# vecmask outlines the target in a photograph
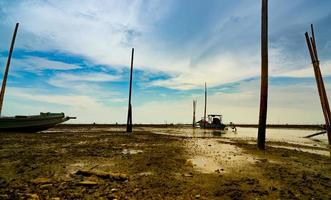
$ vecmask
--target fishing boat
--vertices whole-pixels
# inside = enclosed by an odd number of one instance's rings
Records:
[[[226,126],[222,121],[222,115],[214,114],[209,114],[205,121],[203,117],[200,121],[198,121],[200,128],[213,129],[217,129],[224,130]]]
[[[208,117],[206,116],[207,110],[207,85],[205,82],[205,94],[204,111],[204,116],[201,120],[196,123],[198,123],[200,128],[213,129],[224,130],[226,127],[227,126],[223,124],[222,119],[222,115],[216,114],[209,114]],[[194,115],[195,113],[195,107],[194,109]]]
[[[40,131],[45,130],[58,124],[69,120],[70,119],[75,119],[75,117],[69,117],[62,113],[52,113],[48,112],[37,115],[22,116],[20,115],[9,117],[1,116],[2,107],[5,94],[8,73],[9,71],[10,63],[13,50],[17,32],[19,24],[17,22],[14,32],[9,52],[9,54],[5,70],[0,93],[0,132],[13,132],[11,131],[20,132],[36,132]]]
[[[64,116],[66,115],[63,113],[52,113],[49,112],[45,113],[40,113],[39,115],[35,115],[23,116],[19,115],[11,117],[0,117],[0,132],[36,132],[45,130],[54,126],[57,124],[67,121],[70,119],[76,119],[73,117]]]

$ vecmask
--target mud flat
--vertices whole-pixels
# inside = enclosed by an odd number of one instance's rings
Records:
[[[209,132],[202,134],[198,131],[191,135],[192,129],[187,128],[179,129],[140,127],[134,129],[134,134],[130,135],[124,132],[125,127],[72,126],[56,127],[48,132],[34,134],[12,133],[0,133],[0,199],[329,199],[331,195],[331,163],[329,147],[318,142],[314,145],[302,143],[294,143],[283,141],[269,141],[266,151],[258,151],[253,140],[248,138],[232,137],[230,133],[220,134]]]

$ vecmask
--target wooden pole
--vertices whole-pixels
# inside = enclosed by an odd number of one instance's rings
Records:
[[[329,120],[329,124],[331,124],[331,117],[329,103],[328,98],[326,92],[326,91],[324,83],[320,69],[319,63],[318,65],[317,72],[318,72],[321,85],[321,91],[323,92],[323,96],[325,104],[326,113]]]
[[[206,128],[206,116],[207,102],[207,86],[205,81],[205,98],[204,113],[204,128]]]
[[[8,74],[11,60],[13,50],[16,38],[17,31],[18,29],[19,23],[16,23],[16,24],[13,35],[12,39],[9,53],[8,57],[5,71],[0,94],[0,116],[2,112],[2,109],[4,97],[6,87],[7,79]]]
[[[132,88],[132,83],[133,67],[134,52],[134,48],[132,48],[131,62],[130,77],[129,94],[128,110],[127,123],[127,132],[131,133],[132,131],[132,106],[131,102]]]
[[[260,104],[259,122],[258,133],[258,148],[262,150],[265,149],[265,144],[266,126],[267,114],[268,92],[268,0],[262,0],[262,4],[261,31],[261,83]]]
[[[195,100],[193,100],[193,122],[192,126],[194,129],[196,122],[196,105],[197,101]]]
[[[306,41],[311,58],[315,76],[318,91],[320,99],[322,109],[325,120],[325,126],[328,137],[328,141],[330,145],[331,143],[331,116],[329,104],[322,75],[320,69],[320,64],[319,62],[317,50],[315,36],[314,32],[313,25],[311,25],[312,38],[311,36],[310,38],[308,32],[305,33]]]
[[[321,86],[324,98],[326,111],[327,114],[329,119],[329,124],[331,124],[331,116],[329,104],[328,99],[325,88],[324,83],[320,69],[318,55],[316,44],[315,35],[314,31],[313,24],[311,24],[311,28],[312,36],[311,40],[312,42],[312,46],[314,50],[315,57],[318,65],[317,69],[318,69],[317,71],[319,75],[318,77],[319,77],[321,84]]]

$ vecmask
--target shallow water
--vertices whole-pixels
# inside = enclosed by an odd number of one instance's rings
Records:
[[[226,173],[235,171],[237,172],[247,167],[256,161],[252,156],[243,152],[240,148],[230,144],[221,143],[219,142],[223,140],[208,138],[204,139],[200,138],[192,139],[186,145],[188,151],[191,157],[187,162],[192,164],[194,168],[203,173]]]
[[[238,127],[236,132],[230,129],[226,131],[214,130],[206,130],[198,128],[193,129],[191,128],[151,128],[153,133],[157,133],[171,135],[191,137],[224,137],[228,138],[251,139],[256,139],[257,135],[257,128],[242,128]],[[281,129],[271,128],[266,130],[266,137],[268,141],[274,141],[291,143],[295,143],[303,144],[301,143],[314,144],[327,144],[327,134],[320,135],[312,138],[302,138],[305,136],[318,132],[317,130],[301,129]]]
[[[306,129],[283,129],[271,128],[266,130],[266,136],[267,140],[271,141],[275,141],[293,143],[304,143],[310,144],[314,143],[315,144],[322,143],[327,144],[327,135],[325,134],[313,137],[314,138],[303,138],[306,136],[320,131],[316,130]],[[246,137],[255,139],[258,131],[257,128],[238,128],[237,133],[237,134],[231,131],[228,131],[227,137],[239,137],[244,138]]]
[[[275,128],[268,128],[266,131],[266,137],[267,145],[278,148],[283,148],[308,152],[321,155],[329,156],[331,155],[326,133],[312,138],[303,138],[306,136],[320,131],[319,130],[305,129],[297,129]],[[257,128],[246,128],[238,127],[235,133],[231,128],[225,131],[205,129],[186,127],[177,128],[175,127],[164,128],[146,127],[134,127],[134,130],[146,131],[158,134],[187,137],[192,138],[219,138],[228,139],[228,143],[234,140],[245,140],[249,143],[256,144],[257,132],[258,132]],[[43,132],[46,133],[55,133],[59,132],[72,133],[79,133],[88,138],[91,137],[98,137],[102,134],[106,134],[110,132],[125,132],[125,127],[87,127],[89,128],[60,129],[62,130],[51,129]],[[79,144],[84,144],[84,141],[79,141]],[[87,133],[97,133],[95,134],[84,135]],[[122,152],[130,154],[133,152]]]
[[[277,142],[289,144],[287,145],[275,145],[271,143],[269,146],[280,148],[294,149],[296,150],[308,152],[316,154],[330,156],[330,151],[328,147],[327,134],[320,135],[312,138],[305,138],[303,137],[317,132],[319,130],[303,129],[284,129],[270,128],[266,130],[266,138],[267,142]],[[206,130],[198,128],[193,129],[191,128],[147,128],[154,133],[161,134],[189,137],[218,138],[222,138],[246,140],[252,143],[256,141],[258,129],[256,128],[241,128],[239,127],[235,133],[232,129],[226,131],[212,130]],[[291,145],[299,145],[302,147],[294,147],[288,146]],[[320,149],[316,149],[316,147]]]

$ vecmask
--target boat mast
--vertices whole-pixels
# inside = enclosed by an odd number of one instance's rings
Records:
[[[17,32],[19,24],[20,23],[16,23],[16,24],[12,39],[9,53],[8,57],[5,71],[0,94],[0,115],[1,115],[5,91],[7,79],[8,74],[13,50],[15,42]]]
[[[204,129],[206,126],[206,116],[207,102],[207,90],[206,81],[205,84],[205,99],[204,114]]]

